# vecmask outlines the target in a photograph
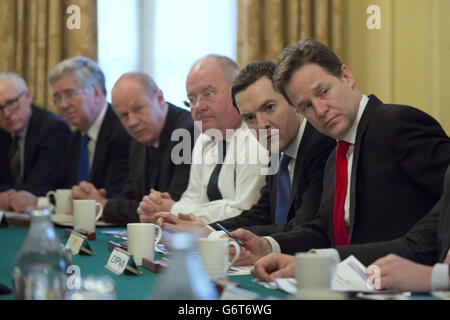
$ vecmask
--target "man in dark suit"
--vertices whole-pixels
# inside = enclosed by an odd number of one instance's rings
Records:
[[[136,212],[140,199],[152,189],[156,189],[169,193],[171,197],[178,200],[188,184],[190,165],[184,162],[180,163],[172,158],[177,155],[183,158],[184,154],[178,154],[179,141],[172,141],[172,136],[175,131],[182,133],[183,140],[181,142],[185,148],[181,148],[180,151],[190,153],[193,143],[194,125],[190,113],[165,101],[163,94],[151,77],[142,73],[126,73],[116,83],[112,92],[112,99],[115,111],[124,127],[133,138],[130,157],[131,169],[130,175],[126,185],[121,195],[117,197],[105,197],[91,184],[83,182],[78,186],[73,188],[72,194],[75,199],[95,199],[104,205],[103,217],[106,222],[115,222],[125,225],[130,222],[139,222],[139,218]],[[188,137],[189,141],[185,141]]]
[[[412,107],[384,104],[374,96],[366,97],[357,90],[351,72],[328,47],[310,39],[300,41],[297,46],[286,48],[281,55],[274,78],[275,84],[285,96],[319,131],[338,140],[337,150],[330,155],[324,174],[324,189],[318,214],[314,221],[297,227],[289,232],[274,234],[268,239],[258,238],[244,230],[235,231],[235,235],[247,242],[240,262],[252,263],[262,256],[272,252],[294,253],[311,249],[395,239],[407,233],[415,223],[429,211],[442,194],[442,182],[445,171],[450,161],[450,140],[437,122],[426,114]],[[273,263],[276,256],[265,264]]]
[[[282,190],[283,188],[276,161],[276,172],[266,175],[266,184],[261,188],[259,200],[248,210],[243,211],[240,215],[216,222],[230,230],[242,227],[261,236],[292,229],[293,225],[310,221],[314,218],[319,206],[322,192],[323,172],[327,158],[336,145],[335,140],[320,134],[274,89],[272,79],[276,64],[269,61],[248,64],[240,73],[234,82],[231,92],[234,105],[240,113],[244,121],[250,129],[254,130],[261,144],[273,153],[272,159],[278,160],[281,151],[281,158],[289,157],[282,170],[287,170],[288,178],[287,197],[277,192],[279,183]],[[216,223],[212,223],[209,228],[204,224],[195,221],[193,216],[189,216],[192,220],[178,220],[172,216],[172,222],[184,227],[193,226],[202,228],[204,236],[208,235],[214,230],[220,230]]]
[[[85,181],[89,182],[109,196],[114,196],[121,193],[129,174],[129,151],[131,139],[122,126],[111,105],[106,102],[105,76],[97,64],[91,60],[83,57],[76,57],[60,62],[49,75],[49,81],[52,85],[54,102],[63,118],[76,129],[70,137],[63,166],[54,183],[54,188],[66,189]]]
[[[0,73],[0,143],[2,151],[0,155],[0,208],[5,210],[24,211],[25,207],[19,200],[26,194],[31,193],[41,196],[45,194],[50,187],[49,183],[62,163],[64,156],[64,149],[71,130],[61,118],[33,104],[30,93],[25,82],[19,75],[12,73]]]

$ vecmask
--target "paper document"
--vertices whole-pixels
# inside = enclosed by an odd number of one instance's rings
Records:
[[[331,289],[337,291],[347,291],[370,292],[376,292],[375,289],[368,285],[368,277],[366,273],[366,267],[358,260],[352,255],[346,259],[338,264],[337,263],[335,275],[332,280]]]
[[[249,265],[245,266],[240,266],[238,267],[234,266],[230,268],[228,274],[231,275],[247,275],[251,274],[251,270],[253,266],[254,265]]]

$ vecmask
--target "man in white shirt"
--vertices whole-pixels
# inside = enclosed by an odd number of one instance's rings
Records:
[[[245,230],[237,230],[232,234],[245,242],[238,264],[251,264],[272,252],[292,254],[313,249],[334,247],[338,250],[347,246],[394,239],[405,235],[419,219],[426,215],[441,196],[444,174],[450,161],[450,141],[440,125],[428,115],[412,107],[384,104],[373,95],[366,97],[359,92],[349,68],[327,47],[311,39],[300,40],[298,45],[286,48],[280,56],[274,78],[275,85],[292,104],[320,132],[338,140],[337,150],[330,155],[324,174],[324,188],[320,208],[315,219],[288,232],[273,234],[269,237],[260,238]],[[266,258],[263,266],[274,272],[282,267],[277,254]],[[360,259],[365,265],[373,262]]]
[[[214,55],[209,55],[196,62],[192,67],[187,77],[186,86],[189,101],[186,105],[191,108],[192,117],[202,133],[198,137],[194,146],[188,187],[178,202],[173,201],[168,194],[153,189],[149,195],[144,197],[137,210],[141,222],[156,222],[156,216],[157,212],[192,213],[204,223],[209,223],[238,215],[244,210],[248,209],[258,200],[259,192],[265,181],[265,169],[268,163],[267,151],[259,145],[258,141],[249,130],[232,104],[231,95],[231,86],[240,70],[234,61],[226,57]]]

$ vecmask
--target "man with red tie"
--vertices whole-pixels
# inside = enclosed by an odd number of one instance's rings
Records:
[[[315,219],[288,232],[274,234],[269,237],[259,238],[244,229],[237,230],[232,234],[245,242],[245,249],[241,251],[240,264],[249,264],[272,252],[291,254],[317,248],[335,247],[339,251],[339,246],[389,240],[405,235],[418,220],[427,214],[441,196],[444,175],[450,160],[450,140],[437,121],[420,110],[408,106],[384,104],[374,95],[366,96],[359,92],[349,67],[343,64],[331,49],[313,39],[304,39],[295,46],[284,49],[280,56],[274,78],[275,85],[294,107],[320,132],[336,139],[338,143],[336,150],[329,157],[324,174],[324,188],[319,210]],[[275,271],[282,268],[278,260],[280,256],[276,254],[266,258],[263,266],[266,270]],[[288,257],[290,262],[295,257]]]

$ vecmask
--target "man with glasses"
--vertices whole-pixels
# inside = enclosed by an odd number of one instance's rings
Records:
[[[0,145],[2,149],[0,156],[0,209],[19,211],[25,211],[20,199],[25,195],[31,193],[39,196],[44,195],[50,187],[49,183],[62,163],[65,154],[60,150],[65,148],[71,130],[61,118],[37,106],[32,103],[31,93],[22,77],[14,73],[0,73]]]
[[[261,146],[242,120],[237,110],[233,105],[231,97],[231,85],[241,70],[234,61],[226,57],[214,55],[209,55],[195,63],[187,76],[186,87],[189,101],[187,105],[191,108],[192,117],[202,133],[197,139],[194,147],[188,187],[179,201],[175,202],[168,193],[162,193],[157,190],[152,190],[150,194],[143,198],[137,211],[141,222],[156,222],[156,213],[165,211],[176,214],[183,213],[193,213],[202,223],[209,223],[235,216],[248,209],[258,200],[259,191],[264,184],[268,160],[267,151]]]

